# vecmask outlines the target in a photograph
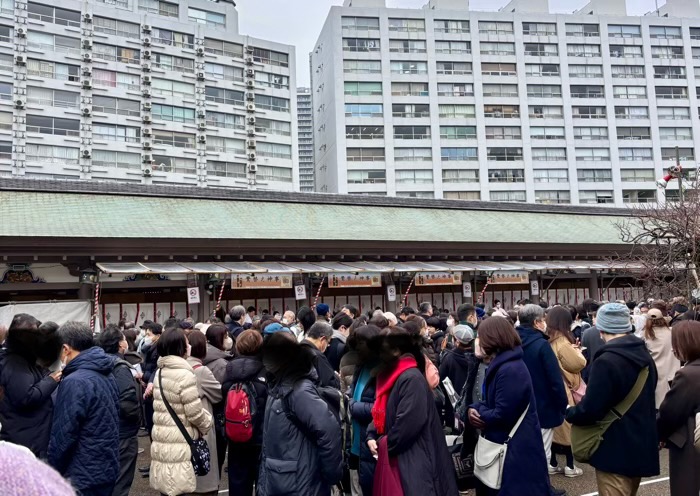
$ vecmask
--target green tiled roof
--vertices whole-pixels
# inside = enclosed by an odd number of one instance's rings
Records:
[[[100,192],[15,191],[0,189],[0,236],[17,237],[127,238],[194,239],[305,239],[389,241],[476,242],[501,243],[622,244],[615,223],[623,218],[623,212],[616,215],[601,210],[601,215],[591,215],[591,208],[585,214],[563,208],[564,213],[522,206],[522,211],[514,211],[512,205],[486,204],[480,208],[441,208],[442,203],[422,208],[419,201],[412,206],[404,201],[395,206],[352,203],[346,200],[335,203],[280,201],[269,195],[260,200],[251,198],[227,199],[111,194]]]

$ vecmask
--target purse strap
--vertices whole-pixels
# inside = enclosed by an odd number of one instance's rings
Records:
[[[504,444],[507,444],[512,438],[516,433],[523,421],[530,407],[530,403],[529,402],[526,408],[523,412],[518,420],[510,432]]]
[[[188,445],[192,446],[194,442],[192,438],[189,434],[181,421],[178,416],[169,403],[164,393],[162,382],[162,367],[158,372],[159,385],[161,392],[161,396],[166,407],[166,408],[173,419],[176,425],[184,437]]]
[[[649,367],[645,367],[640,371],[637,379],[631,390],[623,400],[611,409],[611,412],[620,418],[622,418],[636,401],[641,393],[643,388],[646,383],[649,373]]]

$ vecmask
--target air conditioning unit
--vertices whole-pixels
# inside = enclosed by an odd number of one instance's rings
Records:
[[[151,72],[151,64],[147,63],[144,63],[142,66],[142,70],[145,72]]]
[[[256,141],[254,140],[248,140],[247,142],[247,146],[248,148],[253,150],[256,149]]]
[[[249,129],[247,132],[248,136],[252,138],[256,137],[256,131],[253,129]]]
[[[15,27],[15,32],[18,37],[22,38],[26,37],[26,29],[23,27]]]
[[[151,33],[152,29],[152,26],[148,24],[144,24],[142,27],[142,32],[145,33]]]
[[[89,23],[91,23],[93,19],[92,14],[88,13],[84,13],[86,14],[83,14],[83,18],[84,22]]]
[[[92,112],[92,109],[88,107],[86,107],[82,109],[82,115],[85,116],[90,116]]]
[[[150,102],[144,102],[142,106],[144,111],[149,111],[149,113],[152,109],[152,103]]]
[[[92,57],[90,53],[84,53],[82,57],[83,61],[88,63],[92,62]]]
[[[143,40],[143,45],[146,46],[150,46],[152,42],[152,39],[149,37],[144,37]]]
[[[91,89],[92,87],[92,82],[89,80],[83,80],[82,84],[82,88],[87,89]]]
[[[197,75],[197,79],[201,81],[204,81],[205,79],[205,73],[203,72],[198,72]]]
[[[88,67],[84,67],[82,70],[82,72],[83,76],[88,77],[92,77],[92,72],[90,68]]]
[[[205,55],[205,49],[202,47],[198,47],[196,51],[196,55],[202,57],[206,56]]]
[[[146,98],[150,98],[152,94],[151,95],[151,90],[147,88],[142,90],[142,95]]]
[[[91,151],[86,149],[82,151],[82,157],[85,158],[90,158],[91,156]]]
[[[249,173],[257,173],[258,169],[257,164],[253,163],[249,163],[247,166],[247,169]]]
[[[246,46],[246,52],[250,54],[254,53],[254,47],[252,46]]]
[[[24,109],[25,107],[25,101],[22,99],[19,99],[15,100],[15,108],[20,109]]]
[[[83,40],[82,44],[83,48],[88,49],[92,49],[93,47],[93,42],[90,40]]]
[[[198,126],[198,130],[201,131],[206,131],[207,129],[207,124],[205,123],[199,123]]]
[[[24,56],[22,55],[16,55],[15,58],[15,63],[20,66],[22,66],[26,64],[26,60]]]
[[[198,117],[201,118],[205,118],[206,116],[206,111],[204,110],[198,110],[197,113]]]
[[[142,79],[143,84],[148,85],[150,85],[152,81],[152,77],[149,75],[144,75]]]
[[[198,139],[199,143],[201,143],[203,144],[207,142],[207,137],[204,135],[200,135]]]
[[[151,154],[144,154],[143,158],[143,162],[146,163],[152,163],[154,162],[153,155]]]
[[[248,80],[246,84],[248,89],[254,89],[255,87],[255,81],[253,80]]]
[[[247,112],[251,112],[251,113],[255,112],[256,108],[254,103],[249,103],[246,107]]]
[[[145,123],[151,123],[152,121],[152,120],[151,116],[147,115],[145,115],[142,117],[142,121]]]
[[[146,150],[150,150],[152,147],[152,142],[150,141],[144,141],[142,147]]]
[[[151,50],[143,50],[142,53],[143,59],[150,59],[152,55],[152,54]]]
[[[248,124],[251,125],[255,125],[256,121],[256,118],[253,116],[249,117],[248,118]]]
[[[255,70],[253,69],[247,69],[246,72],[246,76],[252,78],[255,76]]]
[[[142,134],[144,137],[148,137],[152,135],[152,129],[150,128],[143,128],[142,130]]]
[[[249,93],[246,93],[246,99],[249,101],[255,101],[255,93],[251,92],[247,92]]]
[[[151,177],[152,175],[152,170],[149,168],[144,168],[142,172],[144,177]]]
[[[251,56],[247,57],[246,58],[246,64],[249,65],[253,65],[254,63],[254,58]]]

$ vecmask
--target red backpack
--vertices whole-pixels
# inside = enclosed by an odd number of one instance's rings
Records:
[[[250,442],[253,436],[253,428],[254,420],[257,410],[255,389],[252,384],[243,384],[239,383],[233,385],[227,393],[225,412],[225,428],[227,438],[233,442],[240,443]]]

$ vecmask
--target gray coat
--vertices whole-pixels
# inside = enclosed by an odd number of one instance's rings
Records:
[[[233,356],[207,343],[207,350],[206,355],[202,362],[206,367],[210,369],[218,382],[222,384],[225,380],[226,376],[226,369],[228,362],[233,359]]]
[[[669,451],[671,496],[697,496],[700,491],[700,454],[695,450],[694,443],[695,415],[700,409],[700,359],[689,363],[677,372],[670,389],[660,407],[657,422],[660,441],[665,441]]]

